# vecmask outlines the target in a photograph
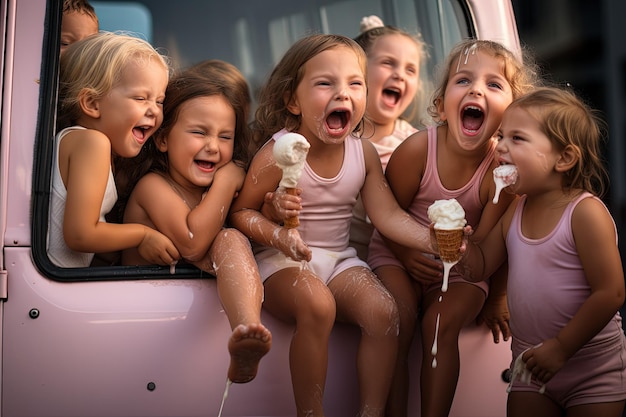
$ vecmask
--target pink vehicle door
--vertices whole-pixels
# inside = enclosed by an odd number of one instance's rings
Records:
[[[61,0],[0,0],[2,75],[0,158],[0,318],[1,322],[0,417],[105,416],[216,416],[223,398],[228,363],[227,340],[231,332],[216,292],[214,278],[191,267],[179,268],[173,276],[167,268],[107,266],[68,269],[55,266],[46,256],[46,247],[60,39]],[[509,0],[337,0],[317,1],[247,0],[123,1],[93,0],[103,30],[128,30],[146,38],[170,55],[179,68],[212,57],[232,62],[244,73],[254,93],[287,47],[305,33],[322,32],[356,36],[361,16],[378,15],[387,23],[420,32],[430,47],[430,59],[422,71],[425,89],[419,108],[424,112],[435,69],[455,42],[471,36],[499,41],[516,50],[519,46],[514,17]],[[464,330],[461,341],[462,370],[451,416],[504,416],[507,386],[500,374],[510,366],[509,344],[494,345],[486,328],[473,326]],[[263,320],[273,332],[273,349],[262,361],[257,378],[249,384],[233,385],[224,405],[222,416],[295,416],[288,363],[292,329],[264,311]],[[325,403],[328,417],[356,415],[358,400],[355,364],[358,329],[338,324],[332,335]],[[410,414],[419,416],[419,385],[411,385]],[[412,381],[418,381],[420,359],[416,345],[412,359]]]

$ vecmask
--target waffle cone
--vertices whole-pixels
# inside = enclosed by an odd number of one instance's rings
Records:
[[[435,234],[439,251],[440,259],[445,262],[457,262],[460,257],[459,249],[462,243],[463,229],[453,229],[449,230],[441,229],[435,229]]]
[[[288,218],[284,220],[283,225],[286,228],[296,228],[300,225],[299,220],[297,216],[293,216],[295,217]],[[293,195],[297,195],[296,188],[285,188],[285,192],[288,194]]]

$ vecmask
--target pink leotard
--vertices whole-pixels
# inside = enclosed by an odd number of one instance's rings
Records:
[[[437,126],[430,126],[428,130],[428,152],[425,171],[420,183],[419,190],[407,211],[421,224],[427,226],[431,223],[427,214],[427,209],[435,200],[455,198],[464,208],[468,224],[474,227],[478,224],[482,211],[484,207],[480,200],[480,185],[493,160],[495,149],[495,142],[487,155],[481,163],[469,182],[461,188],[454,190],[447,190],[440,181],[437,165]],[[379,233],[375,229],[369,248],[368,262],[372,269],[387,265],[392,265],[403,267],[401,263],[386,246]],[[467,282],[457,273],[453,270],[450,274],[449,282]],[[488,290],[488,282],[482,281],[474,284],[479,287],[487,294]],[[433,284],[429,289],[441,288],[441,284]]]
[[[517,206],[506,238],[509,266],[507,294],[510,316],[510,326],[512,333],[512,351],[514,359],[525,350],[555,336],[573,317],[591,293],[576,247],[571,225],[572,214],[577,204],[585,198],[597,198],[588,193],[584,193],[567,206],[558,225],[545,238],[531,239],[524,237],[521,230],[521,220],[526,197],[522,196]],[[547,384],[545,393],[565,408],[580,404],[626,400],[626,346],[621,317],[618,311],[608,324],[575,354]],[[516,380],[512,386],[512,391],[538,391],[540,386],[534,382],[530,386]]]
[[[348,135],[344,143],[344,162],[339,172],[334,178],[324,178],[316,174],[306,162],[297,186],[302,189],[302,209],[299,216],[300,223],[298,230],[303,240],[312,248],[318,248],[324,250],[319,252],[342,254],[338,256],[328,255],[329,259],[336,258],[341,260],[332,271],[325,273],[320,270],[314,270],[323,280],[328,281],[347,268],[354,266],[363,266],[369,268],[365,262],[359,260],[354,249],[348,247],[352,211],[366,175],[362,140]],[[292,260],[273,248],[265,247],[255,247],[255,254],[261,275],[264,280],[274,273],[287,267],[300,266],[301,264]],[[276,139],[288,131],[282,130],[272,137]],[[312,267],[316,262],[311,262]]]

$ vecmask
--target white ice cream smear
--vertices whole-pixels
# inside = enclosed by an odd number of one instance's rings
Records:
[[[507,388],[507,392],[510,393],[513,382],[519,377],[520,381],[530,385],[532,376],[532,374],[527,368],[525,363],[522,358],[523,354],[529,349],[527,349],[520,354],[519,354],[515,361],[512,369],[511,380]],[[538,392],[541,394],[545,393],[545,384],[543,384]]]
[[[303,135],[295,133],[286,133],[274,141],[273,155],[277,166],[282,169],[283,173],[279,186],[286,188],[296,188],[299,179],[303,168],[310,145]]]
[[[494,205],[498,203],[500,194],[503,189],[515,183],[518,175],[516,165],[507,164],[505,165],[501,165],[497,167],[493,170],[493,175],[496,189],[493,201]]]
[[[428,209],[427,214],[436,229],[449,230],[463,228],[466,224],[465,214],[464,210],[456,199],[449,199],[447,200],[436,200]]]

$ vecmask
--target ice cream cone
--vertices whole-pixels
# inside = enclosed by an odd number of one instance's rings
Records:
[[[435,234],[437,242],[440,258],[443,262],[456,263],[460,257],[459,247],[461,246],[463,234],[463,229],[439,229],[435,228]]]
[[[299,225],[299,221],[298,216],[293,216],[295,217],[288,218],[284,220],[283,226],[286,228],[297,228]],[[285,188],[285,192],[288,194],[293,195],[297,195],[296,188]]]

